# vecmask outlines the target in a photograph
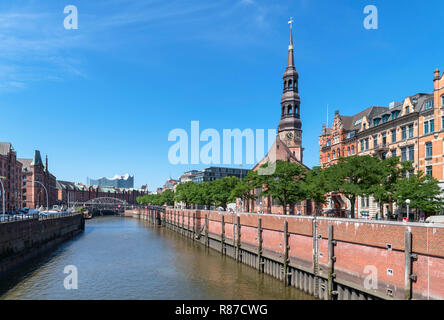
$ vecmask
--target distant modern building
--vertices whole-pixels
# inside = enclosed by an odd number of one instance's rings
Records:
[[[230,176],[235,177],[242,179],[247,175],[250,170],[246,169],[231,168],[219,167],[208,167],[196,173],[192,179],[193,182],[198,183],[208,181],[212,181],[226,177]]]
[[[185,172],[179,179],[180,183],[184,183],[188,182],[193,181],[193,178],[200,172],[197,170],[192,170]]]
[[[112,178],[108,178],[104,177],[97,179],[93,179],[87,178],[87,184],[91,186],[106,187],[122,188],[129,189],[134,188],[134,176],[128,175],[130,174],[126,174],[123,176],[116,175]]]

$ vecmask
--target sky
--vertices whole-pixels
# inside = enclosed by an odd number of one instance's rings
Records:
[[[180,1],[157,0],[33,0],[9,0],[0,2],[0,141],[12,143],[20,158],[31,158],[36,148],[49,157],[49,169],[58,179],[86,183],[86,179],[129,173],[135,176],[135,188],[147,183],[149,190],[154,190],[171,177],[178,178],[184,171],[205,168],[207,164],[172,164],[168,157],[169,150],[176,143],[167,139],[173,129],[182,129],[190,133],[191,121],[199,121],[200,131],[213,128],[222,135],[224,129],[276,129],[280,119],[280,100],[282,93],[282,76],[286,66],[289,32],[288,18],[294,17],[293,30],[295,63],[299,76],[304,155],[304,163],[311,168],[319,163],[318,137],[327,118],[327,104],[331,123],[335,109],[344,115],[352,115],[372,105],[388,106],[391,101],[401,101],[407,96],[420,92],[433,92],[434,69],[444,70],[444,44],[442,40],[444,4],[441,0],[416,1],[306,0],[279,1],[255,0]],[[364,29],[366,5],[375,5],[378,11],[378,29]],[[75,5],[78,12],[78,29],[65,29],[64,20],[72,12],[64,13],[66,5]],[[242,166],[232,164],[223,166],[252,168],[245,160]]]

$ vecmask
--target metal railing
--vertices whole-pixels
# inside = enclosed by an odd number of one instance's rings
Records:
[[[0,223],[6,223],[22,221],[36,220],[41,221],[45,220],[56,219],[66,217],[82,214],[83,213],[77,212],[71,212],[65,211],[67,212],[47,213],[46,212],[27,214],[3,214],[5,215],[0,214]]]

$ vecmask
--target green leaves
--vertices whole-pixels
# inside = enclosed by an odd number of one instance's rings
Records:
[[[399,180],[396,185],[396,189],[393,196],[398,205],[405,205],[407,199],[411,200],[410,207],[420,209],[427,213],[434,213],[442,211],[444,207],[442,198],[440,197],[441,189],[439,185],[439,181],[429,176],[425,176],[423,172],[419,170],[418,174],[411,174],[408,178]]]
[[[282,161],[276,161],[276,169],[272,175],[258,175],[256,185],[261,185],[263,190],[259,196],[272,196],[283,208],[283,213],[287,214],[287,205],[293,205],[307,198],[306,190],[303,188],[303,184],[302,182],[308,172],[306,168],[297,163]],[[267,167],[268,163],[261,166],[263,168]]]

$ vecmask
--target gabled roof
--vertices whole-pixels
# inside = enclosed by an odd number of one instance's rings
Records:
[[[23,167],[22,168],[23,171],[30,171],[30,167],[33,160],[32,159],[28,159],[21,158],[17,159],[17,160],[22,163]]]

